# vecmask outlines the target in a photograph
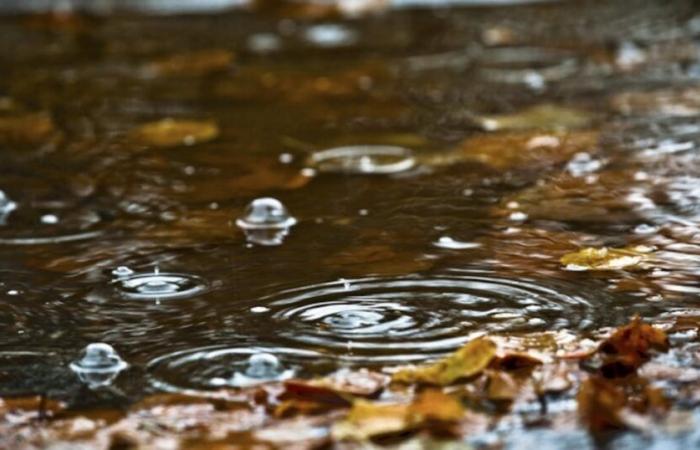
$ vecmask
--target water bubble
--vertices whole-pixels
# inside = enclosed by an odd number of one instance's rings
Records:
[[[189,297],[205,292],[208,286],[206,282],[199,277],[193,275],[174,273],[161,273],[157,270],[152,273],[145,273],[137,274],[125,267],[120,267],[112,272],[116,277],[115,283],[123,297],[130,299],[145,299],[159,300]]]
[[[362,174],[394,174],[407,171],[415,167],[416,160],[411,150],[403,147],[378,145],[359,145],[357,146],[339,147],[321,151],[312,154],[308,162],[319,171],[329,173]]]
[[[273,198],[260,198],[255,200],[247,207],[243,216],[236,220],[236,225],[241,228],[245,232],[247,240],[251,243],[268,246],[280,245],[288,233],[290,228],[296,224],[297,220],[291,216],[285,206],[279,201]]]
[[[466,242],[458,241],[452,238],[447,236],[443,236],[438,239],[433,245],[440,248],[455,250],[471,249],[480,247],[482,245],[478,243]]]
[[[152,360],[147,366],[148,377],[151,384],[156,388],[164,391],[186,393],[194,395],[209,395],[201,389],[220,388],[224,386],[233,387],[246,387],[272,381],[282,381],[301,374],[308,375],[333,370],[335,365],[331,359],[319,352],[285,347],[261,347],[242,346],[238,347],[206,347],[194,348],[163,355]]]
[[[17,208],[17,204],[6,196],[6,194],[0,189],[0,225],[6,225],[9,215]]]
[[[90,343],[83,351],[80,358],[70,364],[71,370],[76,373],[82,382],[86,384],[91,388],[96,388],[110,385],[119,374],[122,371],[126,369],[128,365],[109,344],[103,343]]]
[[[40,217],[40,220],[42,224],[50,225],[54,225],[59,223],[59,218],[57,215],[53,214],[45,214]]]

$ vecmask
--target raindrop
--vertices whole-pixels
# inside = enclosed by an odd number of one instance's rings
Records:
[[[411,150],[403,147],[378,145],[360,145],[356,146],[338,147],[317,152],[311,155],[308,162],[320,172],[354,174],[392,174],[404,172],[415,167],[416,160]]]
[[[190,297],[204,292],[208,286],[206,282],[199,277],[193,275],[174,273],[162,273],[156,270],[152,273],[143,273],[139,274],[135,273],[126,267],[120,267],[112,272],[116,277],[115,281],[121,294],[127,299],[148,300],[159,300]]]
[[[236,225],[241,228],[245,232],[248,242],[259,245],[270,246],[280,245],[288,233],[290,228],[296,224],[297,220],[291,216],[285,206],[279,201],[273,198],[260,198],[253,201],[246,209],[243,217],[236,220]]]
[[[79,378],[84,383],[93,389],[110,385],[118,375],[122,371],[126,369],[128,365],[109,344],[103,343],[90,343],[83,351],[80,358],[70,364],[70,368]]]
[[[6,225],[9,215],[17,208],[17,204],[6,196],[6,194],[0,189],[0,225]]]

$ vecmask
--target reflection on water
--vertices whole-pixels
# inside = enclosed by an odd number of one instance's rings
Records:
[[[561,330],[581,332],[617,324],[636,312],[650,319],[683,315],[697,308],[700,289],[700,167],[698,10],[691,1],[592,2],[583,9],[573,1],[544,6],[518,2],[487,2],[452,1],[453,10],[409,8],[427,2],[395,1],[382,14],[347,18],[336,12],[282,19],[276,7],[190,17],[121,15],[102,18],[68,15],[1,18],[0,33],[17,45],[0,47],[0,64],[8,68],[0,82],[0,393],[64,392],[89,387],[135,385],[135,398],[148,389],[193,393],[326,373],[341,366],[355,367],[432,360],[479,334]],[[564,270],[559,258],[583,247],[623,247],[640,245],[656,248],[640,270],[573,272]],[[234,1],[196,2],[197,8],[230,6]],[[90,2],[90,8],[108,11],[116,2]],[[192,7],[195,2],[166,2],[175,10]],[[50,2],[30,1],[21,8],[46,7]],[[139,2],[139,8],[162,7],[163,2]],[[0,2],[0,9],[16,8],[19,2]]]

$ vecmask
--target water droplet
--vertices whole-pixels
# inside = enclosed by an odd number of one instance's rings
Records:
[[[527,220],[528,216],[525,212],[517,211],[512,213],[509,216],[509,220],[518,222],[522,222],[526,220]]]
[[[255,307],[251,307],[250,311],[257,314],[264,313],[269,311],[269,308],[262,306],[253,306]]]
[[[129,268],[119,268],[112,272],[117,278],[115,281],[123,297],[130,299],[155,300],[160,300],[190,297],[206,291],[208,284],[202,279],[193,275],[173,273],[160,273],[157,269],[152,273],[128,274]],[[114,272],[123,273],[123,275],[119,275]]]
[[[447,236],[444,236],[439,238],[437,242],[433,243],[436,247],[454,250],[458,250],[478,248],[482,244],[477,243],[457,241],[452,238]]]
[[[71,370],[76,373],[82,382],[86,384],[91,388],[96,388],[106,386],[112,383],[119,373],[127,368],[128,364],[124,361],[110,345],[105,343],[90,343],[83,351],[80,358],[70,364]]]
[[[322,172],[331,173],[360,174],[393,174],[407,171],[415,167],[416,161],[411,150],[403,147],[376,145],[360,145],[356,146],[338,147],[314,153],[309,159],[308,163]]]
[[[268,246],[280,245],[288,233],[290,228],[296,224],[297,220],[291,216],[284,205],[279,201],[273,198],[260,198],[253,201],[246,209],[243,217],[236,220],[236,224],[245,232],[247,240],[251,243]]]
[[[602,166],[604,162],[592,158],[591,155],[585,152],[581,152],[574,155],[567,165],[567,170],[572,176],[579,177],[590,174],[599,170]]]
[[[17,204],[6,196],[6,194],[0,189],[0,225],[6,225],[7,220],[10,214],[17,208]]]

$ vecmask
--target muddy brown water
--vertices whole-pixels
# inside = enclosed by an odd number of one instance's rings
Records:
[[[362,17],[280,17],[273,11],[233,10],[227,13],[165,16],[118,12],[108,16],[31,16],[8,13],[0,19],[0,189],[7,197],[0,233],[0,396],[40,393],[84,403],[129,401],[152,391],[204,390],[228,383],[253,352],[277,354],[284,367],[303,375],[323,374],[339,367],[370,367],[436,358],[479,333],[571,330],[578,333],[622,323],[635,314],[659,321],[697,310],[700,290],[700,10],[693,1],[587,1],[515,6],[398,8]],[[358,161],[310,171],[314,151],[357,145],[399,146],[413,151],[416,163],[380,174],[356,173]],[[563,269],[558,258],[583,246],[631,246],[654,246],[654,265],[636,271],[574,272]],[[251,245],[235,222],[250,201],[263,196],[279,198],[298,221],[279,246]],[[109,393],[88,395],[68,366],[90,342],[109,342],[130,365]],[[134,138],[138,126],[167,118],[215,122],[219,131],[215,139],[161,146]],[[111,271],[122,265],[138,274],[175,273],[181,295],[133,295]],[[543,105],[563,108],[536,123],[527,108]],[[485,130],[488,119],[515,130]],[[234,57],[211,63],[213,52]],[[191,69],[208,54],[210,65]]]

